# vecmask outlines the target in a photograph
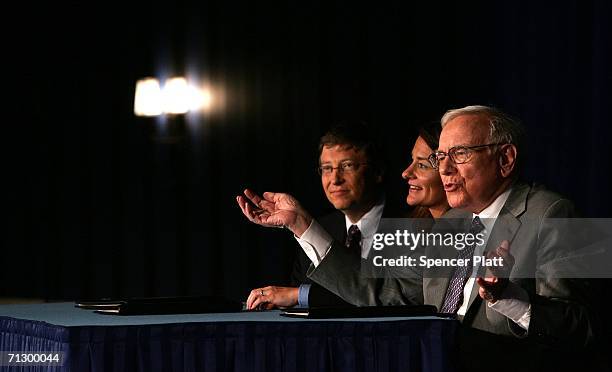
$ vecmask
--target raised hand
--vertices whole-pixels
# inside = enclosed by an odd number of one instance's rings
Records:
[[[509,242],[505,239],[496,250],[487,252],[487,258],[491,259],[497,257],[501,257],[504,266],[492,266],[487,268],[488,273],[484,278],[480,277],[476,278],[476,282],[480,286],[479,291],[480,297],[489,302],[493,303],[502,298],[502,294],[509,282],[509,276],[514,264],[514,258],[510,253]]]
[[[310,225],[312,218],[308,213],[293,196],[283,193],[264,192],[263,198],[247,188],[242,196],[237,196],[237,202],[243,213],[250,221],[259,225],[267,227],[276,227],[281,228],[286,227],[299,237]]]

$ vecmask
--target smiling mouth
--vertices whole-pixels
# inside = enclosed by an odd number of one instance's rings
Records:
[[[343,195],[348,193],[350,191],[346,190],[338,190],[330,192],[332,195]]]
[[[422,187],[410,184],[409,185],[409,190],[422,190]]]

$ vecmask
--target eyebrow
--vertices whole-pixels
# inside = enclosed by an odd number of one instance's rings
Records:
[[[416,156],[417,161],[418,160],[429,160],[427,159],[429,158],[425,157]],[[415,158],[415,156],[414,156],[411,154],[412,159],[414,160]]]
[[[355,159],[349,158],[343,158],[345,159],[341,159],[338,161],[339,163],[345,161],[349,160],[351,161],[355,161]],[[325,163],[331,163],[331,160],[327,161],[323,162]]]
[[[347,161],[352,161],[356,162],[356,160],[351,158],[347,158],[345,159],[339,160],[338,163],[341,163]],[[320,162],[320,164],[323,164],[332,163],[332,161],[327,161],[323,162]]]
[[[471,145],[463,143],[461,144],[455,144],[451,146],[448,147],[448,149],[450,149],[456,147],[469,147],[474,145]],[[435,151],[440,151],[440,147],[437,147],[439,148]]]

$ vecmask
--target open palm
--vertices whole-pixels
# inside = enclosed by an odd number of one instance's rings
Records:
[[[283,193],[279,193],[265,192],[262,197],[247,188],[244,192],[245,197],[241,196],[237,196],[237,201],[243,213],[250,221],[259,225],[270,227],[289,227],[294,225],[299,215],[306,213],[298,202],[293,196]]]

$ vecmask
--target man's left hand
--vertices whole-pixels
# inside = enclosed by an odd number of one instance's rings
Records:
[[[298,304],[298,287],[286,287],[268,286],[261,288],[253,289],[249,294],[246,305],[248,310],[254,310],[262,308],[268,309],[279,308],[284,308],[294,306]]]
[[[477,277],[475,282],[480,286],[479,291],[480,297],[489,302],[493,303],[502,298],[502,294],[509,282],[509,276],[515,262],[514,258],[510,253],[509,242],[505,239],[496,250],[487,252],[486,257],[490,259],[500,257],[502,261],[502,266],[491,266],[487,268],[487,273],[485,277]]]

